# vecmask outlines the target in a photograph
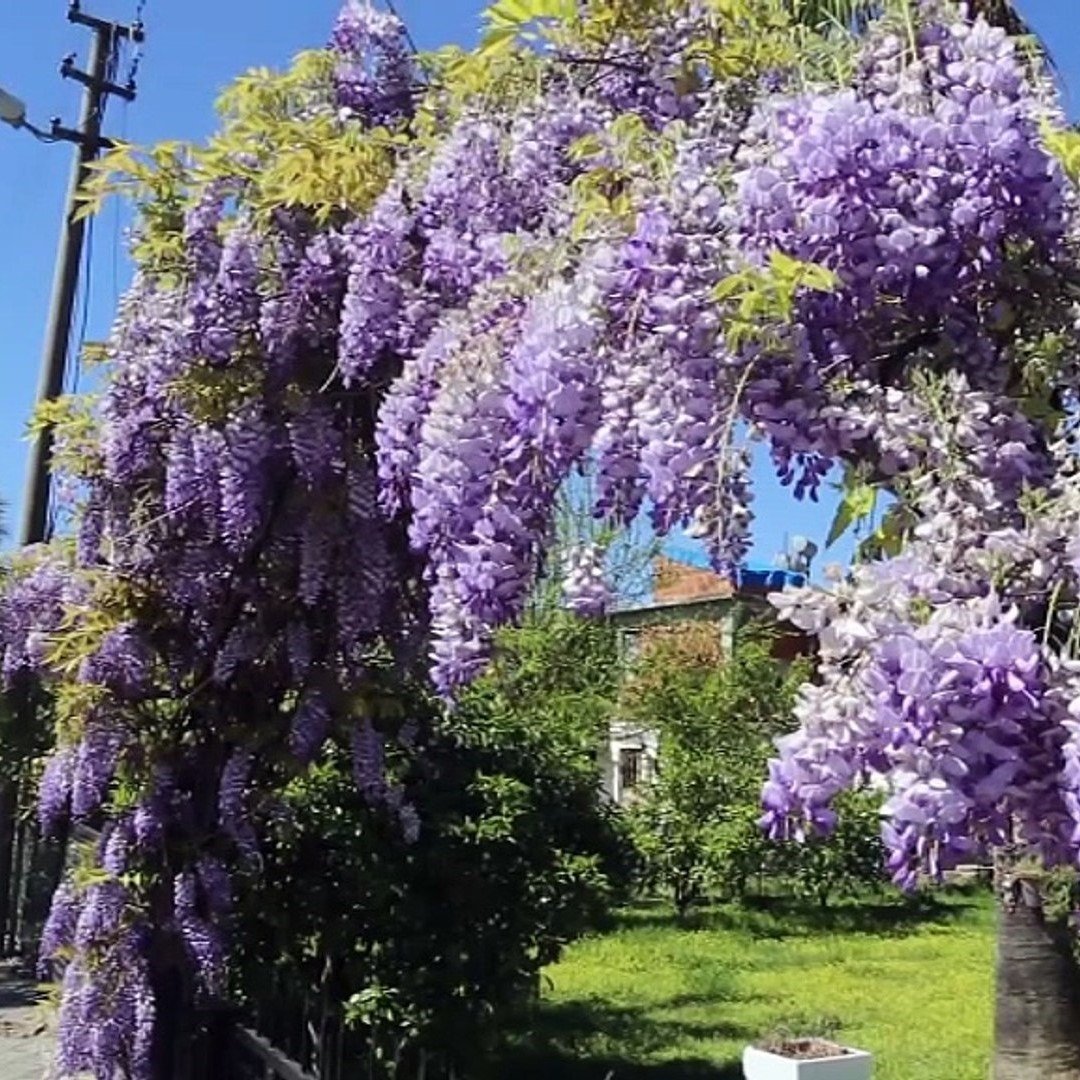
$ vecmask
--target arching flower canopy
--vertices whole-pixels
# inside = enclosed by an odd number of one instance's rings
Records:
[[[1054,152],[1066,138],[1051,90],[1008,36],[944,0],[891,4],[861,37],[796,28],[774,0],[665,0],[641,5],[539,4],[540,24],[507,25],[505,15],[480,53],[416,59],[395,17],[349,0],[326,50],[303,57],[287,76],[249,75],[225,98],[223,134],[202,151],[116,152],[111,162],[142,208],[136,275],[109,342],[106,387],[94,409],[73,405],[60,445],[79,492],[78,555],[12,579],[0,628],[5,678],[32,669],[55,688],[61,740],[42,784],[42,819],[103,822],[101,851],[57,892],[42,958],[65,973],[60,1072],[149,1077],[162,940],[180,944],[200,993],[218,993],[224,979],[231,871],[259,865],[259,823],[279,786],[333,738],[352,748],[360,791],[410,839],[423,827],[409,801],[409,764],[424,748],[385,701],[404,683],[428,680],[447,697],[482,670],[496,629],[519,616],[546,558],[557,493],[584,469],[595,478],[595,514],[618,526],[648,512],[658,533],[687,527],[705,540],[717,568],[731,570],[748,552],[752,497],[745,437],[761,441],[797,497],[812,497],[833,465],[897,498],[872,560],[829,589],[782,597],[785,613],[822,636],[821,680],[803,693],[799,731],[783,742],[765,796],[774,832],[829,826],[831,798],[872,772],[888,777],[891,867],[901,883],[1002,839],[1013,825],[1050,860],[1075,860],[1080,849],[1080,689],[1073,663],[1080,501],[1065,409],[1054,390],[1076,380],[1076,192]],[[571,605],[592,612],[606,601],[595,551],[580,551],[566,589]],[[515,45],[517,30],[540,34],[541,49]]]

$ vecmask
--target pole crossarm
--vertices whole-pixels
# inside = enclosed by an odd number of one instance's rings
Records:
[[[75,81],[87,87],[94,87],[94,77],[90,74],[82,71],[74,66],[74,58],[69,56],[65,58],[60,67],[61,76]],[[133,101],[136,95],[135,86],[122,86],[110,81],[105,81],[100,84],[99,90],[105,95],[115,96],[129,102]]]
[[[87,14],[82,11],[80,0],[71,0],[68,8],[67,17],[70,22],[84,26],[96,32],[110,32],[118,38],[128,38],[137,43],[141,42],[144,38],[144,29],[140,21],[129,25],[116,23]]]

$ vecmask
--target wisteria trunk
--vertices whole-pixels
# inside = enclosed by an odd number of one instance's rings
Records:
[[[1047,918],[1038,882],[1004,873],[998,883],[999,915],[997,942],[995,1040],[992,1080],[1077,1080],[1080,1076],[1080,971],[1074,959],[1066,927]]]

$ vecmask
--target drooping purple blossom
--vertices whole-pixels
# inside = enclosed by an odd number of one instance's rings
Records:
[[[292,725],[290,736],[290,748],[299,761],[307,765],[314,760],[330,732],[331,720],[328,706],[322,695],[316,691],[309,691],[303,695],[298,706]]]
[[[338,58],[335,76],[336,103],[346,117],[355,117],[371,125],[389,124],[411,116],[413,109],[412,90],[414,75],[411,51],[405,26],[393,13],[378,10],[367,0],[348,0],[339,15],[330,40],[330,48]]]
[[[47,836],[54,835],[70,809],[76,754],[75,747],[62,746],[53,751],[46,763],[38,790],[38,817],[43,834]]]
[[[218,811],[222,827],[235,844],[242,858],[251,861],[258,858],[258,845],[255,831],[251,821],[248,803],[248,791],[255,762],[253,752],[242,748],[234,750],[223,768],[219,782]]]
[[[361,793],[370,805],[375,806],[384,801],[388,792],[385,758],[385,745],[382,734],[376,729],[369,719],[365,719],[354,726],[351,741],[353,773],[356,784]]]
[[[113,780],[126,739],[123,730],[105,720],[97,720],[90,723],[75,751],[72,768],[71,813],[76,820],[86,819],[101,809]]]
[[[59,885],[53,895],[48,917],[42,930],[38,953],[38,973],[41,978],[48,979],[53,976],[62,953],[74,946],[76,926],[80,912],[81,900],[71,881],[65,878]]]
[[[606,579],[603,551],[591,544],[573,550],[569,553],[562,585],[564,601],[567,607],[576,614],[588,617],[596,617],[605,614],[612,601],[612,591]]]

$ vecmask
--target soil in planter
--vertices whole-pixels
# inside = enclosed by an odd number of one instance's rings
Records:
[[[786,1058],[796,1060],[813,1060],[848,1055],[851,1051],[837,1044],[814,1038],[774,1040],[759,1044],[759,1049]]]

